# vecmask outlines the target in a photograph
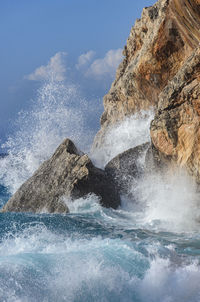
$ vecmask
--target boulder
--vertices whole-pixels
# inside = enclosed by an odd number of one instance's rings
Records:
[[[106,207],[117,208],[120,204],[120,198],[114,187],[114,185],[110,177],[102,170],[95,167],[87,155],[78,151],[73,142],[66,138],[63,143],[59,146],[51,158],[43,163],[34,174],[31,178],[26,181],[11,198],[5,205],[1,211],[4,212],[10,211],[15,212],[38,212],[61,213],[66,213],[69,211],[67,206],[64,201],[63,197],[73,199],[85,196],[89,193],[93,193],[99,196],[101,204]]]
[[[129,194],[129,189],[132,184],[133,184],[134,180],[140,177],[144,171],[144,160],[146,152],[150,145],[148,142],[141,145],[131,148],[124,152],[119,154],[115,157],[106,165],[105,170],[108,174],[108,175],[114,179],[116,187],[117,187],[121,194]]]

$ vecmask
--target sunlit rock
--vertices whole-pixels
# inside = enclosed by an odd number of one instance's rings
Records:
[[[161,162],[171,166],[174,164],[182,167],[186,167],[190,174],[194,176],[196,180],[200,183],[200,47],[198,47],[191,56],[187,59],[174,78],[168,84],[160,95],[158,107],[155,117],[151,124],[151,136],[153,145],[157,152],[157,156]]]
[[[116,78],[112,85],[110,90],[104,98],[104,112],[101,119],[101,129],[96,138],[94,144],[96,147],[102,145],[105,132],[110,125],[122,120],[126,117],[142,110],[146,110],[152,107],[156,109],[158,102],[158,97],[164,88],[173,78],[184,63],[198,45],[200,40],[200,0],[158,0],[153,6],[143,9],[141,19],[137,19],[135,24],[132,28],[123,53],[125,57],[118,69],[116,74]]]
[[[73,199],[85,196],[89,193],[94,193],[100,197],[100,201],[103,206],[117,208],[120,203],[120,198],[114,187],[114,185],[112,181],[103,170],[96,168],[92,163],[88,156],[78,151],[73,142],[68,139],[66,139],[57,149],[51,158],[43,163],[30,179],[27,180],[18,190],[2,209],[3,212],[9,211],[18,212],[38,212],[61,213],[66,213],[69,211],[67,206],[63,200],[68,198]]]

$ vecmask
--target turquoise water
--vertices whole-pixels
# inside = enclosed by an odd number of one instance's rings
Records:
[[[196,231],[188,233],[182,232],[176,233],[165,231],[158,231],[156,226],[146,227],[137,226],[137,220],[130,211],[105,209],[101,208],[95,196],[89,196],[86,200],[76,201],[71,214],[66,215],[32,214],[22,214],[4,213],[0,214],[0,301],[78,301],[82,302],[105,301],[129,301],[162,302],[177,301],[200,302],[200,286],[199,282],[200,274],[199,262],[200,258],[200,233]]]
[[[183,171],[167,175],[150,175],[132,183],[129,189],[134,197],[134,201],[123,198],[121,207],[116,210],[101,208],[97,196],[91,195],[73,202],[66,201],[71,213],[66,215],[0,213],[0,302],[150,302],[200,302],[200,196],[191,180]],[[24,181],[33,174],[39,165],[51,155],[64,138],[69,137],[85,152],[89,149],[95,131],[89,127],[87,119],[92,113],[96,114],[96,107],[88,108],[83,100],[79,99],[73,88],[66,87],[61,83],[47,83],[41,88],[30,112],[22,112],[16,124],[16,132],[9,138],[4,146],[10,155],[0,160],[0,206],[2,206]],[[117,154],[149,140],[149,127],[152,114],[146,112],[143,117],[133,116],[111,129],[105,138],[105,144],[101,149],[89,154],[97,165],[102,167]],[[141,168],[144,164],[144,156],[137,161]],[[76,104],[75,110],[71,107]]]

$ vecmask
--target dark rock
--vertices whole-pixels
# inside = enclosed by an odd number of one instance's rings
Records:
[[[118,189],[122,194],[129,194],[129,188],[132,183],[134,179],[139,178],[144,171],[143,166],[139,163],[138,159],[142,157],[147,150],[150,144],[149,143],[145,143],[134,148],[130,148],[130,149],[118,155],[114,158],[106,165],[105,170],[108,174],[109,176],[113,178]]]
[[[149,16],[151,20],[155,20],[158,16],[159,12],[157,7],[155,6],[151,7],[150,7],[148,11]]]
[[[10,211],[15,212],[39,212],[46,211],[50,213],[66,213],[69,211],[63,200],[63,197],[72,199],[82,197],[90,193],[94,193],[100,197],[100,201],[103,206],[117,208],[120,204],[120,198],[114,187],[113,183],[109,176],[102,170],[95,167],[94,166],[88,156],[79,152],[71,140],[66,139],[57,149],[51,158],[43,163],[30,179],[29,179],[24,183],[7,203],[1,211],[4,212]]]

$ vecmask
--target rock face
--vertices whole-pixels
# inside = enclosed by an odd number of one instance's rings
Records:
[[[125,58],[118,68],[115,81],[113,83],[109,92],[104,98],[104,104],[105,110],[101,119],[101,129],[97,135],[94,144],[95,149],[100,147],[104,142],[104,136],[109,127],[121,120],[126,116],[153,107],[155,113],[155,117],[151,125],[150,131],[152,143],[151,147],[147,153],[147,162],[152,157],[154,168],[179,166],[186,167],[190,174],[200,183],[200,0],[158,0],[152,7],[144,8],[141,19],[137,20],[131,32],[124,50],[124,54]]]
[[[141,163],[139,162],[145,154],[150,144],[151,143],[145,143],[134,148],[130,148],[130,149],[118,155],[114,158],[106,165],[105,170],[114,180],[117,187],[121,194],[129,194],[130,192],[130,187],[134,182],[134,180],[141,176],[141,175],[144,171]]]
[[[158,0],[152,7],[144,8],[142,13],[142,17],[136,21],[135,26],[132,28],[123,53],[125,57],[117,70],[116,77],[109,92],[104,98],[104,112],[101,119],[101,129],[96,138],[94,145],[96,147],[102,144],[104,134],[108,127],[127,116],[139,111],[148,109],[153,106],[155,109],[158,103],[158,97],[170,80],[172,80],[187,59],[198,45],[200,40],[200,0]]]
[[[176,75],[168,84],[160,95],[157,112],[154,119],[151,124],[151,134],[152,142],[157,152],[160,162],[169,165],[173,164],[186,167],[190,174],[194,176],[198,183],[200,183],[200,46],[193,53],[185,62]]]
[[[17,212],[41,212],[45,211],[51,213],[67,213],[68,209],[62,198],[64,196],[72,199],[82,197],[90,193],[94,193],[100,197],[102,206],[117,208],[120,203],[120,198],[114,187],[114,185],[109,177],[104,171],[99,169],[94,166],[89,158],[86,154],[81,154],[76,148],[72,141],[66,139],[57,149],[51,158],[42,164],[32,177],[25,182],[5,205],[2,210],[4,212],[8,211]]]

